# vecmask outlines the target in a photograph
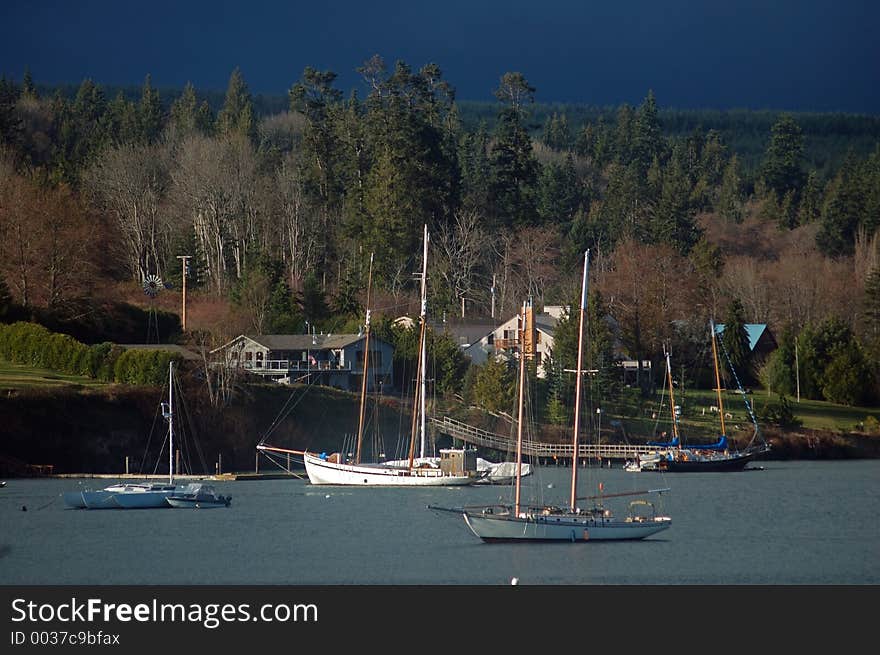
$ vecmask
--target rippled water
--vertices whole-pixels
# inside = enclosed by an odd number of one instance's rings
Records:
[[[826,462],[759,462],[764,469],[727,473],[650,474],[612,470],[580,469],[581,494],[603,482],[607,493],[669,486],[660,499],[662,511],[672,517],[672,528],[639,542],[484,544],[469,531],[460,517],[427,510],[427,504],[453,506],[509,499],[509,487],[467,487],[431,489],[316,487],[305,481],[246,481],[217,483],[218,491],[234,496],[229,509],[94,511],[66,509],[60,494],[98,480],[11,480],[0,492],[0,578],[4,584],[230,584],[338,585],[507,584],[516,576],[521,584],[633,585],[676,584],[880,584],[880,493],[880,461],[861,460]],[[552,467],[540,469],[529,481],[548,500],[567,505],[570,470]]]

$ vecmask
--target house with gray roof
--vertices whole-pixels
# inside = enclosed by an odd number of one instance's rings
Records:
[[[315,383],[348,391],[360,391],[363,378],[366,334],[292,334],[247,335],[243,334],[211,352],[229,367],[237,367],[271,381],[287,384],[298,382]],[[368,374],[367,389],[391,391],[394,347],[383,340],[371,335],[369,346]]]

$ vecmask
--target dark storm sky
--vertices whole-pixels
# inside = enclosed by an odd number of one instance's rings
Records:
[[[503,72],[519,70],[536,89],[538,102],[573,102],[597,105],[638,104],[652,88],[662,108],[739,108],[880,113],[880,3],[867,0],[729,0],[725,2],[689,0],[439,0],[435,2],[379,0],[332,0],[301,2],[171,0],[3,0],[0,12],[0,73],[19,81],[26,66],[38,84],[75,83],[88,77],[103,85],[140,85],[149,72],[157,88],[181,87],[189,80],[199,89],[225,90],[231,71],[238,65],[252,93],[284,94],[306,66],[337,72],[339,89],[362,88],[355,69],[376,53],[390,66],[400,58],[415,69],[434,61],[462,100],[490,100]]]

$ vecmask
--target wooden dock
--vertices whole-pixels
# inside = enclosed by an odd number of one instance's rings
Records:
[[[511,438],[474,427],[449,417],[437,418],[431,417],[431,423],[437,431],[476,446],[480,446],[504,452],[516,452],[516,440]],[[655,451],[656,447],[641,445],[619,444],[581,444],[578,449],[578,457],[585,459],[635,459],[638,455]],[[556,459],[571,459],[573,452],[573,444],[554,443],[523,439],[523,455],[551,460]]]

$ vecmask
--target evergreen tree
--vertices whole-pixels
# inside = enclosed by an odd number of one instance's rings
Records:
[[[489,146],[490,138],[486,128],[485,121],[482,121],[475,132],[468,132],[461,136],[458,159],[460,165],[462,186],[462,208],[473,210],[482,215],[488,215],[491,206],[490,199],[491,167],[489,159]]]
[[[797,381],[795,347],[795,336],[791,327],[786,327],[780,336],[777,349],[771,353],[762,371],[762,380],[769,390],[781,395],[795,395],[797,391]]]
[[[563,425],[567,424],[569,419],[568,415],[569,411],[566,399],[566,388],[564,380],[565,373],[560,362],[556,358],[551,358],[548,368],[547,381],[548,379],[548,397],[544,413],[547,421],[548,422],[555,425]]]
[[[771,139],[765,154],[761,170],[761,177],[767,189],[775,194],[777,202],[789,191],[794,191],[797,197],[804,182],[804,175],[801,165],[803,159],[804,141],[802,129],[790,114],[782,114],[771,129]]]
[[[542,138],[543,143],[554,150],[561,151],[568,150],[571,146],[572,139],[567,118],[565,114],[559,115],[555,112],[545,120]]]
[[[662,154],[662,136],[654,92],[650,89],[648,94],[637,110],[633,127],[632,142],[632,155],[634,160],[639,163],[645,172],[650,167],[655,158],[660,158]]]
[[[682,162],[682,151],[680,147],[675,147],[671,158],[663,172],[663,184],[661,194],[651,224],[648,237],[648,242],[667,243],[683,255],[687,255],[701,237],[701,231],[696,222],[694,213],[689,201],[690,189]]]
[[[816,235],[816,243],[821,252],[830,257],[837,257],[852,254],[859,222],[864,210],[864,198],[858,166],[854,156],[849,154],[837,174],[831,182],[822,208],[820,229]]]
[[[538,182],[537,201],[537,211],[541,222],[545,224],[550,223],[555,224],[570,225],[579,204],[578,199],[578,181],[570,154],[562,166],[552,162],[544,167]]]
[[[170,112],[170,121],[181,136],[198,133],[209,135],[212,130],[214,119],[212,111],[206,100],[199,104],[195,89],[191,82],[187,82],[181,94],[172,104]]]
[[[488,411],[496,412],[501,411],[510,412],[513,405],[515,383],[507,363],[494,357],[489,357],[483,365],[477,367],[477,372],[473,387],[473,396],[476,403]]]
[[[863,352],[855,338],[844,343],[838,344],[830,352],[830,359],[822,377],[822,393],[824,398],[831,402],[852,406],[868,404],[873,384],[873,373]]]
[[[21,96],[24,98],[29,98],[35,100],[39,98],[29,67],[25,67],[21,88]]]
[[[138,121],[137,108],[133,103],[125,98],[124,94],[121,90],[108,105],[105,122],[108,134],[114,145],[119,145],[137,142],[141,133]]]
[[[731,368],[736,375],[743,384],[750,384],[753,379],[751,352],[743,306],[739,298],[734,298],[729,304],[725,315],[724,326],[720,340],[726,355],[719,351],[719,369]]]
[[[808,174],[806,180],[801,196],[801,201],[798,210],[798,220],[800,225],[807,225],[817,220],[820,216],[822,196],[822,190],[819,183],[817,174],[815,170],[811,170]]]
[[[153,88],[151,82],[151,77],[148,73],[143,86],[141,98],[137,110],[138,121],[142,140],[146,143],[152,143],[157,140],[163,127],[164,121],[163,111],[158,91]]]
[[[501,79],[501,84],[494,94],[505,103],[499,115],[495,136],[495,142],[491,150],[492,179],[491,196],[494,201],[492,214],[496,224],[509,227],[531,225],[535,223],[537,216],[535,193],[539,167],[533,153],[531,140],[525,128],[526,104],[533,102],[534,90],[520,73],[505,73]]]
[[[625,103],[617,110],[616,121],[616,125],[613,133],[611,146],[613,160],[621,164],[627,165],[633,161],[635,120],[635,114],[633,108],[629,105]]]
[[[741,192],[741,182],[738,170],[738,158],[734,152],[725,168],[718,200],[717,208],[722,217],[731,222],[741,223],[743,219],[743,202]]]
[[[252,98],[240,69],[236,67],[230,75],[224,103],[217,117],[217,128],[219,133],[225,135],[240,134],[252,140],[256,137],[256,123],[253,110]]]
[[[305,320],[312,326],[316,325],[327,318],[329,314],[329,310],[326,303],[325,296],[317,276],[314,271],[310,271],[304,280],[301,301],[301,310]]]

